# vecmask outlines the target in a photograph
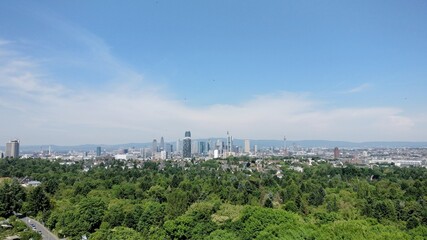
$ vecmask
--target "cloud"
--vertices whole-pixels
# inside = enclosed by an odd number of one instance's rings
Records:
[[[362,92],[370,88],[371,88],[371,84],[367,83],[363,83],[365,84],[362,84],[353,88],[342,92],[342,93],[346,94],[357,93]]]
[[[99,89],[66,86],[58,77],[45,70],[42,62],[13,50],[12,44],[0,44],[0,125],[5,127],[0,139],[4,142],[12,138],[20,138],[24,144],[67,144],[145,142],[163,135],[171,141],[181,138],[186,130],[191,130],[195,138],[216,137],[224,136],[228,129],[236,138],[267,139],[280,139],[285,135],[292,139],[320,139],[362,141],[373,140],[425,140],[426,130],[426,118],[408,116],[400,109],[391,107],[341,108],[333,108],[306,93],[280,92],[256,96],[246,102],[239,104],[216,104],[200,108],[191,107],[156,90],[158,86],[142,78],[141,74],[124,64],[113,56],[104,42],[93,35],[78,31],[72,34],[78,35],[87,48],[92,49],[99,58],[93,65],[103,65],[110,73],[110,84],[106,87]],[[365,84],[353,89],[354,93],[370,86]]]
[[[5,45],[7,45],[11,43],[10,41],[7,41],[3,39],[0,39],[0,46]]]

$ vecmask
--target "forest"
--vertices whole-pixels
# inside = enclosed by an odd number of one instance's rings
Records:
[[[400,168],[393,166],[360,167],[349,165],[334,168],[329,162],[315,163],[311,166],[303,165],[303,173],[290,169],[287,161],[281,160],[280,165],[284,177],[278,177],[271,171],[258,172],[245,170],[239,171],[223,170],[218,161],[212,160],[178,165],[173,162],[145,162],[141,165],[135,164],[131,167],[123,161],[109,160],[88,169],[84,162],[68,165],[41,159],[0,159],[0,177],[11,179],[0,182],[0,217],[7,218],[18,212],[36,218],[61,238],[80,239],[84,235],[93,240],[162,239],[207,239],[211,240],[230,239],[427,239],[427,168]],[[43,182],[39,187],[22,187],[17,180],[24,177]],[[240,158],[225,159],[231,164],[239,164]]]

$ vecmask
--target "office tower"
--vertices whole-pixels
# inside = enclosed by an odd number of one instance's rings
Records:
[[[254,145],[254,153],[257,153],[258,149],[258,146],[256,145]]]
[[[206,152],[210,152],[211,149],[212,151],[212,142],[210,138],[206,144]]]
[[[164,139],[165,138],[161,137],[160,142],[159,151],[161,151],[165,150],[165,146]]]
[[[226,153],[227,151],[226,157],[231,156],[233,151],[233,140],[232,135],[231,137],[228,131],[227,132],[227,140]]]
[[[165,143],[164,150],[165,151],[169,154],[172,152],[172,145],[167,143]]]
[[[219,139],[218,139],[216,143],[216,149],[218,149],[220,155],[224,155],[225,145],[223,141]]]
[[[228,157],[228,155],[231,151],[231,135],[230,137],[228,130],[227,132],[227,145],[226,149],[227,155]]]
[[[143,160],[146,160],[147,157],[146,148],[142,148],[142,154]]]
[[[191,147],[192,154],[198,154],[199,152],[199,142],[194,140],[193,142],[192,140],[192,149]]]
[[[185,137],[183,141],[183,158],[191,158],[191,133],[190,131],[186,131],[185,133]]]
[[[187,137],[191,138],[191,132],[190,131],[186,131],[185,133],[185,137]]]
[[[6,148],[5,157],[16,158],[20,157],[19,156],[19,147],[20,141],[18,140],[13,140],[7,143],[6,144]]]
[[[160,158],[161,160],[165,160],[168,159],[169,153],[164,150],[162,151],[160,151]]]
[[[247,138],[244,142],[244,152],[246,153],[250,153],[250,140],[248,139]]]
[[[98,146],[96,149],[96,156],[99,157],[101,156],[101,147]]]
[[[198,152],[199,154],[204,155],[207,153],[206,142],[200,141],[202,142],[199,142],[198,150],[199,150]]]
[[[334,159],[338,159],[340,156],[340,151],[338,147],[335,147],[334,150]]]
[[[176,143],[176,148],[175,148],[177,153],[181,153],[182,151],[182,142],[179,138]]]
[[[153,156],[157,151],[158,153],[158,146],[157,141],[155,138],[152,143],[152,150]]]

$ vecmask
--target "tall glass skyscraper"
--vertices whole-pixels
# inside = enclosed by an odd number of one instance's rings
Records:
[[[158,152],[158,146],[157,141],[155,138],[152,143],[152,152],[153,154],[157,152]]]
[[[165,138],[161,137],[160,142],[159,151],[161,151],[165,150],[165,144],[164,139]]]
[[[99,157],[101,156],[101,147],[98,146],[96,149],[96,156]]]
[[[185,137],[183,141],[183,158],[191,158],[192,154],[191,153],[191,133],[190,131],[186,131],[185,133]]]
[[[199,141],[199,146],[198,148],[199,152],[197,152],[201,155],[205,155],[207,153],[206,142],[201,141],[200,143]]]

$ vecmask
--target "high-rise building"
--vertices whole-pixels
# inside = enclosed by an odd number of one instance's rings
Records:
[[[168,157],[169,155],[167,151],[163,150],[164,151],[160,151],[160,158],[161,160],[165,160],[169,158]]]
[[[16,158],[20,157],[19,156],[19,147],[20,141],[18,140],[13,140],[7,143],[6,144],[6,148],[5,157]]]
[[[217,149],[215,149],[213,154],[215,159],[218,158],[219,158],[219,150]]]
[[[175,149],[178,154],[182,152],[182,142],[179,138],[176,143],[176,148]]]
[[[160,142],[159,151],[161,151],[165,150],[165,144],[164,139],[165,138],[161,137]]]
[[[212,142],[210,138],[206,144],[206,152],[209,152],[212,148],[213,144],[212,146]]]
[[[96,156],[99,157],[101,156],[101,148],[99,145],[96,149]]]
[[[192,146],[191,150],[193,155],[196,154],[200,153],[199,152],[199,142],[195,140],[193,141],[192,142]]]
[[[185,137],[183,141],[183,158],[191,158],[191,133],[190,131],[186,131],[185,133]]]
[[[246,153],[250,153],[250,140],[248,139],[247,138],[244,142],[244,152]]]
[[[173,152],[173,148],[172,144],[166,143],[165,146],[165,150],[170,156],[170,152],[171,154]]]
[[[218,149],[219,153],[219,155],[223,156],[225,152],[225,144],[222,140],[218,139],[216,143],[215,149]]]
[[[199,141],[198,151],[199,149],[198,153],[201,155],[205,155],[207,153],[206,142],[201,141],[200,143]]]
[[[157,151],[158,153],[158,147],[157,140],[155,139],[153,139],[152,146],[152,150],[153,156]]]
[[[227,145],[226,149],[227,153],[226,157],[230,156],[232,151],[232,136],[230,136],[228,130],[227,132]]]
[[[340,156],[340,151],[338,147],[335,147],[334,150],[334,159],[338,159]]]

